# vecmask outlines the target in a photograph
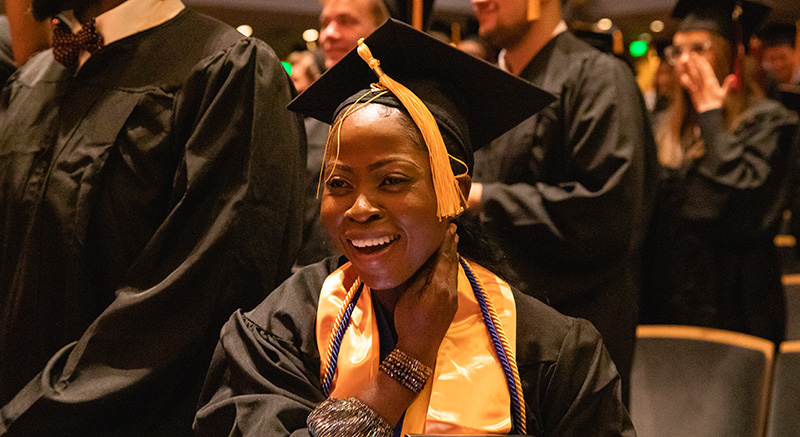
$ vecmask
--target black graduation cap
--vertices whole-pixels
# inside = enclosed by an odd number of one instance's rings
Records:
[[[774,47],[784,45],[792,47],[795,47],[796,41],[797,26],[793,23],[783,22],[773,22],[766,25],[757,33],[763,42],[765,47]]]
[[[673,11],[673,16],[682,20],[678,30],[682,31],[701,30],[715,33],[727,39],[733,43],[740,42],[747,42],[764,18],[769,14],[771,7],[762,1],[746,0],[679,0]]]
[[[599,50],[608,53],[614,53],[614,37],[612,32],[597,32],[590,29],[574,28],[570,31],[580,39],[588,43]]]
[[[385,73],[414,92],[429,108],[440,127],[455,127],[465,150],[451,150],[451,144],[447,145],[449,154],[471,161],[473,151],[493,140],[554,101],[555,97],[525,81],[396,20],[390,19],[364,40]],[[354,49],[289,104],[289,109],[331,124],[338,107],[352,96],[359,96],[374,83],[378,82],[377,76]]]
[[[437,199],[437,216],[441,219],[458,216],[464,209],[464,199],[454,174],[472,170],[473,152],[551,103],[556,98],[527,82],[398,21],[389,19],[289,104],[289,109],[332,124],[338,112],[359,101],[367,100],[407,111],[422,134],[429,154],[433,184]],[[375,82],[392,93],[375,90]],[[461,169],[455,169],[460,160]]]
[[[414,0],[383,0],[392,18],[406,23],[413,26]],[[426,31],[430,28],[432,11],[433,11],[434,0],[420,0],[422,7],[422,30]]]

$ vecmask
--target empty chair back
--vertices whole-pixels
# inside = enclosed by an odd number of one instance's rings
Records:
[[[774,342],[740,333],[701,327],[660,325],[644,325],[638,327],[631,383],[631,416],[639,437],[697,436],[712,437],[760,436],[764,435],[774,347]]]
[[[788,341],[781,343],[776,360],[773,382],[767,433],[768,437],[794,437],[800,435],[800,341]]]

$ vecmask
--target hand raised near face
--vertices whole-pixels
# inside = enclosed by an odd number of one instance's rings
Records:
[[[394,318],[398,339],[397,347],[428,366],[433,366],[439,346],[455,315],[458,305],[457,286],[459,261],[458,263],[456,225],[451,223],[448,227],[444,240],[438,251],[431,258],[416,276],[407,290],[399,299],[395,308]]]
[[[718,80],[709,61],[704,57],[696,53],[689,53],[688,58],[683,62],[679,62],[676,66],[676,72],[682,85],[688,92],[690,96],[694,107],[697,112],[701,113],[709,110],[721,108],[724,100],[729,90],[736,81],[736,76],[732,75],[728,75],[721,85]]]

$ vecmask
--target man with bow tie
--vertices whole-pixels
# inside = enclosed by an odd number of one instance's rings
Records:
[[[199,391],[222,324],[237,307],[247,308],[262,300],[289,272],[301,237],[305,142],[301,121],[284,108],[293,94],[290,81],[272,50],[264,42],[242,36],[229,26],[185,8],[179,0],[33,0],[33,12],[38,20],[51,20],[54,27],[53,49],[37,54],[13,75],[0,95],[0,431],[0,436],[189,436]]]

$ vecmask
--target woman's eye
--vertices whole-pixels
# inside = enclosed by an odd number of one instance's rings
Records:
[[[331,178],[325,184],[327,188],[332,189],[343,189],[347,187],[348,186],[347,182],[342,179],[338,178]]]
[[[408,182],[408,178],[399,176],[388,176],[383,179],[382,184],[384,186],[394,186]]]

